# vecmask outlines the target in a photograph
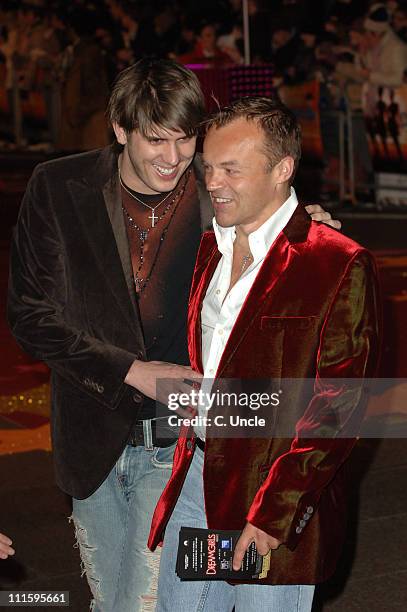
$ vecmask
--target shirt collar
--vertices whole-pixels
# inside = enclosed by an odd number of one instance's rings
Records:
[[[249,235],[249,246],[255,262],[262,260],[279,234],[287,224],[295,210],[298,204],[297,196],[293,187],[291,187],[291,192],[288,198],[277,211],[270,216],[260,227]],[[225,228],[218,225],[215,218],[213,218],[213,226],[218,248],[222,255],[229,256],[233,256],[233,245],[236,235],[235,226]]]

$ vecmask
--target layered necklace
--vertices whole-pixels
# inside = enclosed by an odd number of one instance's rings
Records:
[[[122,202],[122,209],[130,228],[135,232],[140,242],[139,257],[140,262],[137,270],[134,275],[134,281],[138,295],[144,290],[152,275],[163,243],[168,230],[180,202],[184,194],[191,170],[187,170],[181,180],[181,185],[174,193],[174,190],[168,193],[154,206],[149,205],[138,197],[123,183],[119,170],[119,182],[124,191],[135,200],[152,211],[152,214],[148,217],[151,221],[151,226],[146,228],[142,227],[136,223],[134,219]],[[172,207],[171,215],[166,227],[163,230],[160,238],[158,247],[149,273],[147,277],[141,277],[141,271],[143,267],[145,259],[144,254],[145,245],[149,236],[150,232],[156,228],[159,222],[163,220]],[[155,210],[161,206],[167,200],[168,200],[160,215],[155,215]]]
[[[160,217],[155,215],[155,210],[161,206],[173,192],[173,190],[167,193],[163,199],[158,202],[155,206],[152,206],[143,201],[131,190],[125,185],[121,177],[120,168],[118,171],[120,185],[127,193],[129,195],[134,199],[144,206],[152,211],[152,214],[148,217],[151,221],[151,228],[155,228],[155,222],[160,220]]]

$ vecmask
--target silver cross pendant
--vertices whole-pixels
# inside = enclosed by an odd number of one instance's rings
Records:
[[[154,210],[153,210],[151,215],[147,218],[151,219],[151,223],[152,221],[151,227],[155,227],[155,221],[158,220],[158,216],[156,216]]]

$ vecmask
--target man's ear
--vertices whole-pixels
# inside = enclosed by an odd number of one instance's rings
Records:
[[[116,136],[116,138],[119,144],[123,145],[127,144],[127,134],[125,130],[116,122],[112,122],[112,126]]]
[[[286,156],[275,166],[276,174],[276,180],[278,184],[288,182],[291,178],[293,174],[295,165],[294,159],[290,156]]]

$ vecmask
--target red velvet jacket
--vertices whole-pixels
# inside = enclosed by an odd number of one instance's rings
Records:
[[[363,417],[363,405],[358,392],[347,394],[338,403],[325,379],[370,377],[375,373],[379,340],[379,324],[375,268],[371,255],[356,243],[327,226],[312,221],[300,206],[269,251],[235,324],[219,365],[217,378],[263,379],[268,377],[315,379],[314,392],[306,408],[293,396],[276,418],[294,420],[297,433],[292,438],[244,439],[206,438],[204,477],[205,504],[208,526],[214,529],[242,529],[247,520],[284,543],[272,553],[271,569],[265,584],[312,584],[327,579],[334,571],[345,533],[348,459],[355,442],[355,428]],[[202,373],[200,315],[204,296],[220,257],[214,234],[208,232],[203,236],[196,264],[189,305],[189,349],[192,367]],[[165,527],[179,494],[194,451],[194,438],[192,428],[180,437],[175,454],[172,476],[158,503],[153,519],[149,542],[153,550],[163,538]],[[339,421],[343,424],[340,437],[334,437]]]

